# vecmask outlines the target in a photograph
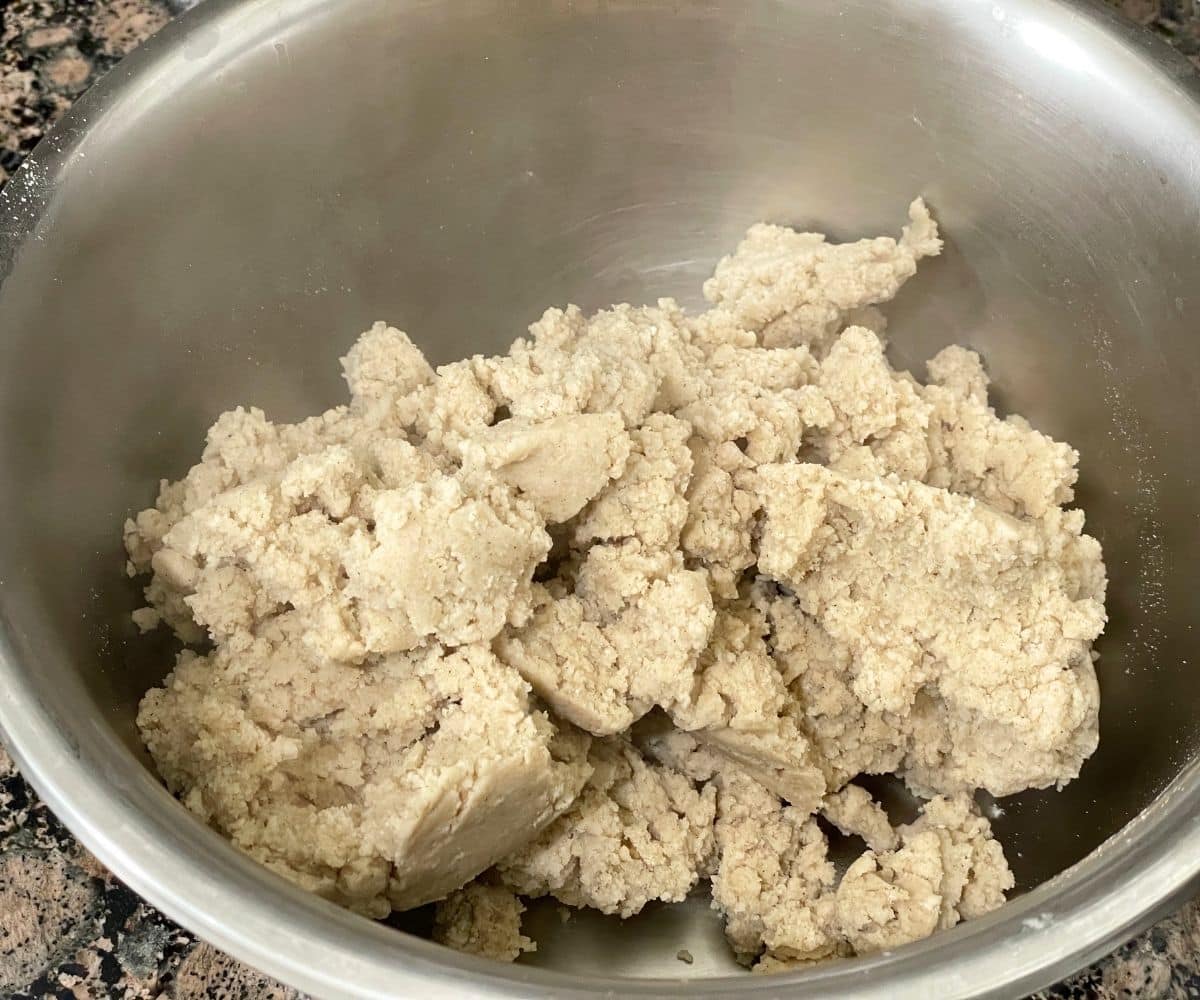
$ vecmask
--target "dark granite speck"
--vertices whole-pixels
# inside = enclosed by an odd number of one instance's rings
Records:
[[[127,889],[84,851],[24,783],[0,747],[0,997],[22,1000],[119,998],[125,1000],[300,1000],[302,996],[232,959],[180,929]],[[0,183],[7,179],[44,132],[97,77],[194,0],[0,0]],[[1071,979],[1038,995],[1055,1000],[1116,1000],[1124,998],[1200,998],[1200,899]],[[1110,0],[1113,6],[1166,39],[1200,67],[1200,0]]]

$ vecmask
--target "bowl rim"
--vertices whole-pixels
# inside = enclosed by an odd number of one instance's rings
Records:
[[[727,995],[732,991],[775,994],[803,987],[806,996],[872,996],[886,973],[888,996],[1012,996],[1043,987],[1108,952],[1171,907],[1200,883],[1200,759],[1193,759],[1143,812],[1077,864],[991,914],[902,949],[770,977],[722,977],[707,979],[619,979],[500,964],[456,953],[357,916],[300,890],[247,858],[185,810],[111,733],[100,733],[86,746],[76,741],[32,683],[8,609],[11,592],[0,578],[0,730],[22,774],[67,828],[116,876],[172,919],[224,951],[298,989],[323,997],[383,998],[418,986],[427,997],[464,996]],[[0,193],[0,212],[9,222],[0,233],[0,292],[21,244],[42,225],[52,203],[53,181],[91,121],[146,81],[179,48],[232,18],[262,16],[263,7],[292,7],[304,17],[331,10],[340,0],[206,0],[168,23],[86,92],[46,135]],[[1071,31],[1084,24],[1136,59],[1194,111],[1200,144],[1200,75],[1165,42],[1094,0],[1040,0],[1039,12]],[[1029,5],[1039,0],[997,0],[993,7]]]

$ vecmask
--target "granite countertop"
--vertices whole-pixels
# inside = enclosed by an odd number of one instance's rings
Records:
[[[79,845],[30,790],[0,746],[0,997],[34,1000],[51,997],[198,1000],[298,1000],[300,995],[212,948],[165,918],[115,879]],[[100,75],[194,0],[0,0],[0,185],[10,176],[47,127]],[[1200,997],[1200,898],[1095,965],[1043,994],[1054,998],[1155,998]],[[1164,37],[1200,67],[1200,0],[1107,0],[1116,8]]]

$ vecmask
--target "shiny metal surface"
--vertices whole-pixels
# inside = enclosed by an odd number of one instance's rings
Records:
[[[678,0],[208,0],[140,50],[78,104],[0,196],[0,721],[27,775],[78,836],[139,893],[222,948],[318,996],[595,995],[1009,995],[1041,985],[1102,953],[1181,894],[1200,871],[1200,724],[1196,722],[1200,540],[1196,511],[1200,415],[1200,106],[1190,70],[1161,46],[1093,7],[1047,0],[753,0],[743,3]],[[137,697],[166,671],[168,651],[133,636],[119,539],[122,517],[152,500],[157,476],[182,473],[218,411],[248,401],[292,419],[340,399],[335,359],[367,323],[381,317],[408,328],[437,361],[504,346],[548,303],[595,305],[672,294],[695,303],[701,278],[751,221],[767,219],[853,236],[895,231],[915,193],[925,193],[949,236],[945,257],[928,264],[890,309],[895,358],[912,365],[958,341],[983,351],[1004,404],[1082,450],[1082,501],[1110,561],[1112,623],[1102,643],[1102,748],[1066,791],[1018,795],[997,823],[1025,895],[992,916],[899,952],[776,978],[735,976],[713,915],[699,902],[626,922],[536,914],[537,965],[503,968],[449,952],[297,892],[240,856],[175,803],[149,772],[132,723]],[[697,955],[693,967],[674,960],[681,946]]]

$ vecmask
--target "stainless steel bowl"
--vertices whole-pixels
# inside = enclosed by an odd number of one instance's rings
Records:
[[[1195,499],[1200,468],[1200,105],[1191,71],[1162,46],[1095,7],[1050,0],[756,0],[730,4],[698,0],[210,0],[154,38],[78,103],[0,196],[0,720],[27,776],[84,843],[138,892],[208,940],[288,982],[322,996],[594,995],[1009,995],[1041,985],[1099,955],[1178,898],[1200,872],[1200,726],[1197,722],[1200,533]],[[547,303],[598,305],[671,293],[693,303],[702,277],[751,221],[768,218],[849,236],[894,231],[913,194],[932,203],[950,239],[890,309],[897,360],[913,364],[953,341],[981,349],[1007,406],[1082,449],[1082,502],[1112,570],[1111,625],[1102,643],[1102,748],[1067,790],[1016,796],[997,823],[1025,894],[994,915],[900,951],[775,978],[737,976],[704,903],[655,910],[630,922],[534,916],[543,943],[535,964],[506,968],[456,954],[297,892],[243,857],[185,812],[155,780],[132,724],[137,697],[166,671],[169,649],[132,635],[135,586],[122,577],[121,519],[151,501],[158,475],[182,473],[217,412],[246,401],[293,419],[342,398],[335,361],[356,332],[381,316],[410,329],[438,361],[504,346]],[[680,946],[697,955],[692,967],[674,960]]]

